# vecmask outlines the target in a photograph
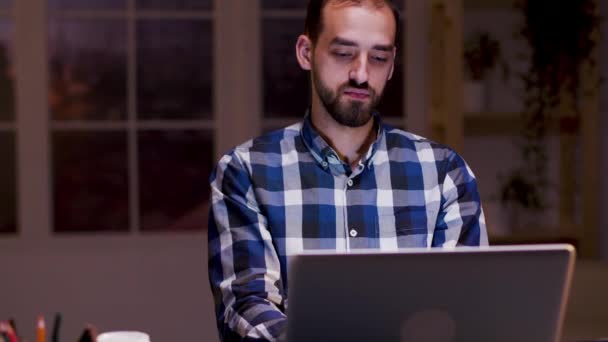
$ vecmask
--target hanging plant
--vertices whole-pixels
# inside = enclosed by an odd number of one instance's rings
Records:
[[[600,20],[597,12],[595,0],[559,1],[524,0],[516,3],[516,7],[523,15],[523,25],[517,33],[522,38],[526,40],[531,49],[529,70],[521,76],[525,87],[523,119],[524,125],[519,145],[524,165],[514,170],[505,178],[501,191],[503,202],[514,201],[527,208],[541,210],[546,207],[546,201],[543,195],[548,185],[547,176],[547,154],[545,141],[549,124],[558,108],[566,105],[568,110],[577,117],[581,116],[580,97],[586,95],[580,91],[582,76],[587,65],[596,66],[596,61],[592,55],[597,44]]]
[[[496,67],[500,66],[502,70],[503,78],[506,78],[508,73],[508,67],[506,63],[502,58],[501,46],[498,40],[494,39],[488,32],[474,32],[465,40],[464,53],[465,70],[469,79],[475,81],[480,81],[487,78],[487,74]]]

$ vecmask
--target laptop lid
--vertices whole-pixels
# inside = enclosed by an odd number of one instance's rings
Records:
[[[414,249],[391,253],[363,251],[346,253],[326,252],[314,252],[296,256],[291,261],[289,270],[288,317],[288,342],[309,341],[554,341],[559,340],[575,258],[575,250],[570,244],[551,245],[531,245],[444,249]]]

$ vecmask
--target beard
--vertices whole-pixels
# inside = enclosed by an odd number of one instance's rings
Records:
[[[382,93],[377,94],[375,90],[369,86],[368,82],[361,84],[357,84],[352,80],[339,86],[336,92],[325,85],[317,73],[313,68],[313,81],[315,88],[322,103],[326,110],[335,121],[342,125],[355,128],[365,125],[372,117],[372,113],[381,99]],[[369,104],[362,101],[342,99],[346,88],[367,90],[369,94]]]

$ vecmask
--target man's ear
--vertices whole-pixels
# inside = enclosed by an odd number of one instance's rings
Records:
[[[309,37],[305,35],[300,35],[297,40],[296,47],[296,56],[299,64],[302,69],[307,70],[311,70],[312,60],[312,43]]]

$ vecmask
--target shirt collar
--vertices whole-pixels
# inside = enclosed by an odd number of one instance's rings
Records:
[[[338,155],[335,151],[322,137],[317,131],[312,124],[310,113],[310,109],[307,109],[301,131],[301,135],[303,142],[319,165],[324,169],[332,171],[332,173],[350,175],[352,172],[350,165],[341,161]],[[377,137],[363,157],[359,162],[360,167],[371,166],[375,153],[385,140],[385,132],[384,125],[378,112],[374,111],[373,114],[374,126],[377,127]]]

